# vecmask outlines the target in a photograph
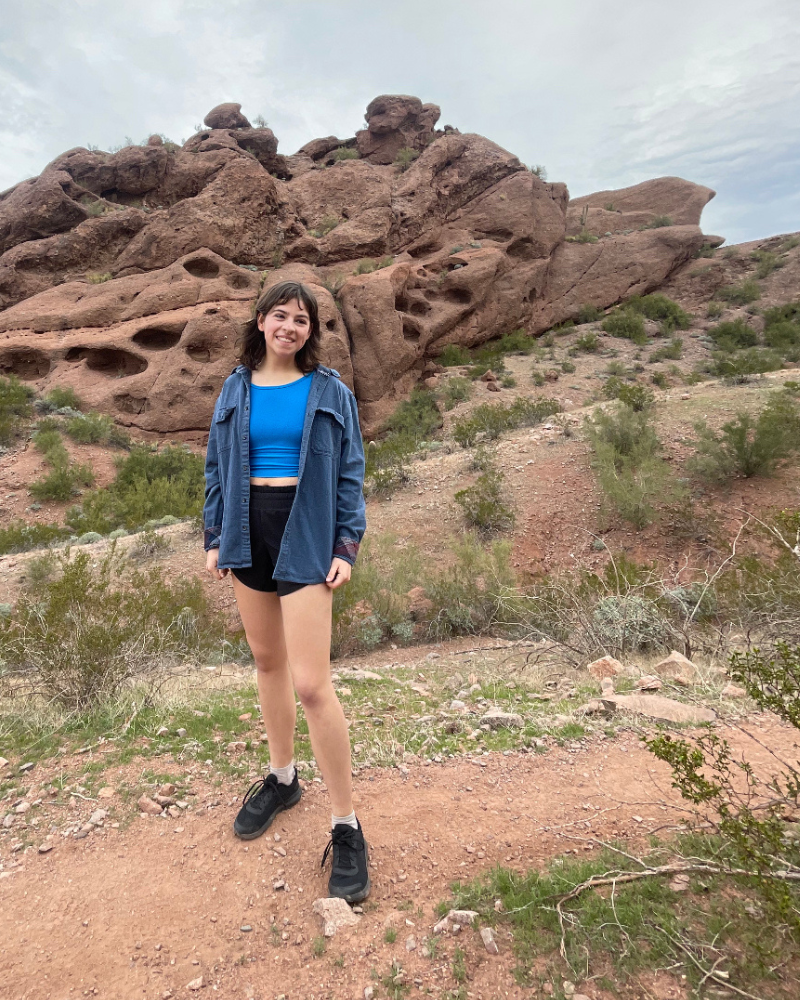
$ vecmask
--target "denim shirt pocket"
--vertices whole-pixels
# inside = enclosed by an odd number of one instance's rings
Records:
[[[217,439],[217,445],[218,451],[231,447],[233,443],[234,428],[235,420],[231,419],[236,410],[236,406],[227,406],[220,408],[215,419],[215,428]]]
[[[334,409],[326,407],[318,407],[315,413],[311,431],[310,444],[311,451],[317,454],[328,455],[339,455],[341,450],[342,435],[345,427],[344,417]]]

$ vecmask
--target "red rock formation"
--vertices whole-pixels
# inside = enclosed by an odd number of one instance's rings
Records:
[[[382,96],[367,108],[368,128],[349,141],[331,136],[308,143],[292,157],[282,157],[272,130],[252,127],[236,105],[219,105],[205,119],[206,126],[179,149],[155,136],[146,146],[125,148],[114,154],[74,148],[61,156],[36,177],[0,196],[0,371],[12,371],[43,389],[55,382],[76,386],[88,403],[146,431],[199,434],[206,428],[219,385],[235,363],[238,326],[248,316],[259,289],[289,276],[312,284],[320,300],[324,333],[323,360],[339,370],[358,395],[366,431],[372,431],[419,379],[431,375],[431,361],[448,342],[472,346],[522,325],[533,335],[593,304],[602,307],[657,287],[702,244],[699,215],[713,191],[672,177],[569,201],[565,185],[541,182],[514,155],[481,136],[434,130],[440,109],[407,96]],[[596,243],[564,242],[582,228],[603,235]],[[403,170],[393,164],[403,147],[420,154]],[[640,230],[658,216],[669,216],[674,226]]]

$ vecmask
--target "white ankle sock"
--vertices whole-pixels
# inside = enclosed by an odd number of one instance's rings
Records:
[[[349,815],[343,816],[332,815],[331,824],[331,828],[339,824],[348,825],[358,830],[358,823],[355,812],[353,810]]]
[[[289,786],[292,782],[295,774],[295,765],[293,760],[289,764],[283,767],[276,767],[270,764],[270,774],[276,775],[278,783]]]

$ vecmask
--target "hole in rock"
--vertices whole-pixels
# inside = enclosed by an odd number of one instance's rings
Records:
[[[327,330],[331,331],[335,330],[336,324],[336,320],[333,318],[327,320],[325,325]]]
[[[234,272],[226,275],[226,280],[230,287],[238,290],[250,288],[250,280],[243,274]]]
[[[408,301],[405,295],[401,293],[396,296],[395,301],[395,309],[400,312],[406,312],[408,309]]]
[[[409,309],[410,313],[415,316],[425,316],[431,311],[431,307],[429,303],[423,300],[417,300],[412,303]]]
[[[204,394],[215,394],[220,390],[211,385],[206,384],[199,386],[199,391]]]
[[[446,300],[452,303],[462,305],[467,305],[471,303],[472,299],[472,294],[467,288],[449,288],[444,291],[444,296]]]
[[[403,318],[402,331],[404,339],[411,342],[416,342],[420,340],[421,331],[417,323],[406,316]]]
[[[86,360],[87,368],[109,377],[123,377],[138,374],[146,370],[148,362],[124,350],[113,348],[97,348],[75,347],[69,349],[64,357],[68,361]]]
[[[520,260],[528,260],[535,259],[539,256],[532,240],[528,237],[522,237],[512,241],[506,251],[509,257]]]
[[[185,346],[188,355],[194,360],[201,363],[210,363],[216,361],[222,353],[222,348],[212,340],[208,339],[200,339]]]
[[[150,410],[151,406],[149,400],[145,397],[137,397],[127,393],[120,393],[113,396],[113,402],[120,411],[129,414],[137,415]]]
[[[189,274],[195,277],[208,279],[217,277],[219,274],[219,265],[214,261],[206,258],[198,257],[184,262],[183,267]]]
[[[441,245],[438,241],[432,240],[410,247],[407,251],[412,258],[418,258],[434,252],[438,252],[441,248]]]
[[[43,352],[32,348],[15,348],[4,351],[0,356],[0,372],[7,374],[12,374],[23,380],[35,380],[47,375],[51,365],[49,357]]]
[[[142,348],[156,351],[167,350],[173,347],[179,342],[184,324],[178,329],[171,329],[159,327],[146,328],[137,332],[132,338],[133,342]]]

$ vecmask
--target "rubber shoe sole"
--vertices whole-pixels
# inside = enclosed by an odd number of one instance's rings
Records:
[[[290,808],[298,803],[302,796],[302,790],[300,789],[287,801],[278,807],[269,817],[265,824],[256,830],[248,833],[240,833],[237,829],[236,821],[234,821],[233,827],[235,835],[242,840],[253,840],[264,834],[280,813]]]

